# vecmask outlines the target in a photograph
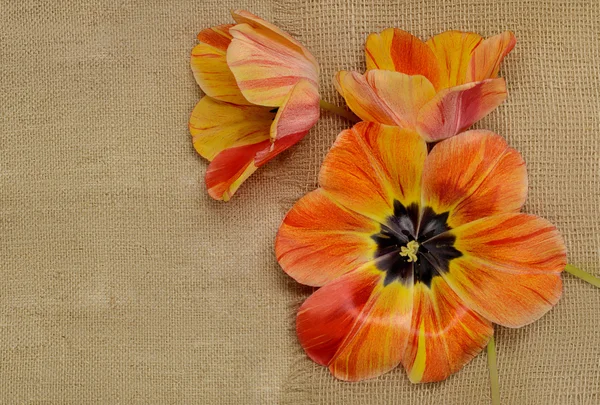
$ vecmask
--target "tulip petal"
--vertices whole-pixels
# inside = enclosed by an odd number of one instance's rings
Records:
[[[268,139],[261,142],[253,144],[225,149],[214,158],[208,167],[205,177],[205,180],[209,195],[213,198],[219,200],[228,201],[247,178],[259,168],[254,162],[255,157],[257,153],[270,147],[271,143]]]
[[[266,107],[237,105],[218,101],[206,96],[197,103],[190,117],[189,129],[193,139],[193,144],[197,152],[206,159],[211,160],[221,152],[228,148],[258,143],[269,139],[270,128],[275,115]]]
[[[382,223],[394,213],[394,199],[406,206],[420,201],[420,187],[422,170],[427,151],[426,143],[415,132],[381,124],[362,122],[357,124],[351,129],[343,131],[336,140],[332,148],[324,160],[319,176],[320,185],[337,202],[349,209]]]
[[[227,49],[232,38],[228,30],[234,25],[220,25],[201,31],[198,35],[199,44],[194,47],[191,53],[191,68],[196,81],[205,94],[216,99],[237,104],[249,104],[242,94],[231,71],[227,65],[226,56]]]
[[[287,214],[277,234],[275,245],[277,260],[285,272],[302,284],[314,286],[321,286],[373,259],[376,245],[371,236],[379,231],[379,223],[344,208],[332,201],[321,188],[307,194],[299,200]]]
[[[431,208],[437,213],[450,212],[446,223],[453,228],[480,218],[501,213],[519,211],[525,201],[527,193],[527,175],[525,163],[517,151],[509,147],[504,138],[489,131],[481,130],[472,130],[438,143],[427,157],[423,177],[423,204]]]
[[[299,42],[287,33],[276,26],[245,10],[233,10],[231,13],[234,20],[239,24],[247,24],[256,29],[263,29],[272,33],[273,37],[277,37],[280,42],[284,42],[286,46],[295,50],[300,53],[303,53],[306,58],[312,63],[318,72],[318,63],[312,54]]]
[[[474,82],[497,77],[500,66],[505,56],[513,49],[516,44],[516,38],[512,32],[507,31],[503,33],[483,40],[480,44],[474,51],[467,69],[466,76],[467,82]]]
[[[427,45],[430,47],[437,58],[440,71],[440,81],[438,89],[442,89],[459,85],[464,84],[468,67],[473,50],[478,46],[483,39],[480,35],[474,33],[457,31],[448,31],[434,36],[427,41]]]
[[[302,79],[307,79],[317,86],[318,70],[313,59],[309,59],[296,43],[292,44],[287,37],[281,37],[280,31],[276,32],[266,25],[242,23],[229,29],[233,39],[227,51],[227,62],[236,79],[237,83],[245,98],[254,104],[275,107],[281,106],[295,84]]]
[[[419,111],[417,131],[429,142],[435,142],[456,135],[487,115],[503,102],[507,96],[506,86],[503,78],[497,78],[475,83],[470,83],[443,90],[439,93]]]
[[[422,283],[416,283],[414,287],[414,296],[411,329],[403,362],[412,383],[440,381],[459,370],[483,349],[493,334],[493,329],[490,322],[468,308],[441,277],[434,277],[430,287]]]
[[[507,327],[521,327],[538,319],[556,304],[562,293],[562,283],[560,274],[566,264],[566,249],[559,233],[551,223],[537,216],[519,213],[506,213],[477,220],[450,231],[456,238],[454,246],[464,255],[450,261],[449,272],[441,272],[442,276],[461,299],[472,309],[493,322]]]
[[[383,283],[383,273],[370,264],[365,267],[342,276],[321,288],[306,300],[299,310],[297,318],[297,333],[302,346],[310,358],[320,364],[328,366],[332,374],[339,379],[353,381],[376,377],[394,368],[401,362],[406,346],[412,303],[412,288],[399,282],[394,282],[387,285]]]
[[[261,153],[257,156],[256,163],[260,166],[278,154],[299,142],[317,122],[320,116],[319,99],[318,91],[315,85],[310,81],[303,79],[297,83],[283,101],[282,105],[278,110],[270,131],[270,136],[271,140],[274,144],[271,149],[265,153]]]
[[[400,72],[409,75],[421,75],[425,77],[437,88],[439,81],[440,72],[436,56],[428,46],[422,41],[408,32],[395,28],[388,28],[379,33],[373,33],[369,35],[365,43],[365,47],[367,70],[378,69]]]
[[[350,109],[362,119],[366,121],[377,122],[388,125],[396,125],[405,128],[416,128],[419,109],[435,97],[435,90],[432,84],[423,76],[409,76],[403,73],[381,70],[370,70],[364,76],[356,72],[338,72],[335,83],[338,90],[345,99]]]

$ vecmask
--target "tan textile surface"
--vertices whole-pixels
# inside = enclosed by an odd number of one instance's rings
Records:
[[[229,21],[228,8],[248,8],[298,37],[322,63],[322,97],[341,104],[330,82],[336,69],[364,69],[363,44],[368,33],[395,25],[424,38],[447,29],[473,30],[487,36],[511,28],[519,42],[502,69],[510,90],[509,100],[478,125],[502,134],[524,155],[529,168],[530,194],[526,209],[554,221],[567,240],[569,261],[600,277],[600,3],[596,0],[538,0],[384,1],[366,0],[202,1],[56,1],[2,0],[0,6],[0,305],[0,404],[38,403],[379,404],[486,404],[490,397],[485,353],[443,383],[412,386],[401,368],[375,380],[355,384],[341,383],[305,357],[292,330],[296,307],[312,290],[297,285],[278,268],[273,252],[273,238],[283,216],[297,198],[315,187],[319,163],[346,121],[326,113],[306,139],[252,176],[229,204],[209,199],[202,180],[207,163],[193,152],[187,129],[188,116],[201,94],[189,70],[189,55],[199,29]],[[565,273],[564,296],[558,306],[536,323],[518,330],[496,327],[502,398],[504,404],[600,404],[600,291]]]

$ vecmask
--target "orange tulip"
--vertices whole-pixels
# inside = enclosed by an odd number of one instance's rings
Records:
[[[504,57],[512,50],[516,43],[514,35],[509,31],[487,39],[473,33],[450,31],[437,35],[425,42],[402,30],[391,28],[368,37],[366,42],[367,72],[363,75],[356,72],[338,71],[335,80],[336,87],[352,111],[365,121],[376,122],[416,130],[427,142],[433,142],[456,135],[489,113],[507,98],[505,80],[497,77],[500,65]]]
[[[320,188],[307,194],[297,202],[284,219],[276,238],[276,256],[284,271],[299,282],[320,288],[304,302],[297,314],[297,333],[302,346],[310,358],[329,369],[336,378],[354,381],[379,376],[402,363],[412,382],[439,381],[458,371],[484,348],[493,334],[492,322],[509,327],[519,327],[535,321],[555,305],[562,294],[561,273],[566,265],[566,250],[561,236],[553,225],[540,217],[519,212],[526,199],[527,175],[524,160],[503,138],[488,131],[472,130],[440,142],[428,154],[426,142],[415,131],[374,123],[362,122],[340,134],[324,162],[319,175]]]
[[[198,34],[199,43],[191,52],[191,66],[195,79],[206,95],[195,107],[190,118],[189,127],[195,149],[202,156],[210,161],[205,178],[208,192],[212,198],[227,201],[247,178],[261,166],[302,139],[319,118],[318,65],[315,59],[299,42],[273,25],[246,11],[233,11],[232,15],[237,24],[223,25],[204,30]]]

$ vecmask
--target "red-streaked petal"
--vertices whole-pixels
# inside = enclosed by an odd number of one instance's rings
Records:
[[[435,54],[432,51],[425,43],[408,32],[395,28],[388,28],[379,33],[373,33],[369,35],[366,41],[365,46],[367,70],[380,69],[394,71],[404,73],[408,75],[421,75],[425,77],[437,88],[439,81],[440,71]]]
[[[517,151],[509,147],[504,138],[489,131],[472,130],[441,142],[434,147],[426,159],[423,177],[423,205],[431,207],[437,214],[449,211],[448,224],[453,228],[480,218],[501,213],[519,211],[525,201],[527,193],[527,175],[525,163]]]
[[[442,272],[442,276],[456,293],[472,309],[493,322],[510,327],[521,327],[538,319],[556,304],[562,293],[562,283],[560,274],[566,265],[566,249],[559,233],[551,223],[540,217],[519,213],[506,213],[478,220],[454,229],[450,233],[456,237],[454,247],[462,252],[463,256],[450,261],[449,273]]]
[[[260,166],[278,154],[292,146],[301,140],[317,122],[320,114],[318,90],[314,84],[307,80],[300,80],[292,89],[284,100],[282,105],[278,110],[270,131],[270,136],[271,140],[274,144],[271,150],[266,153],[260,153],[257,155],[256,164]]]
[[[434,36],[427,41],[427,45],[430,47],[437,58],[440,71],[440,85],[435,88],[442,89],[457,86],[465,83],[467,70],[473,51],[480,43],[484,39],[479,35],[474,33],[457,31],[448,31]]]
[[[343,131],[336,140],[332,148],[324,160],[319,177],[320,185],[333,199],[349,209],[383,223],[393,213],[394,199],[399,200],[405,207],[420,200],[420,181],[426,154],[426,143],[414,132],[394,127],[373,123],[362,122],[355,125],[352,129]]]
[[[293,44],[279,33],[272,30],[271,25],[267,26],[264,24],[248,23],[239,24],[229,29],[233,39],[227,51],[227,62],[236,79],[237,83],[245,98],[255,104],[274,107],[278,107],[282,105],[287,95],[300,80],[307,79],[317,86],[318,76],[318,71],[313,59],[308,59],[303,50],[298,47],[297,43]]]
[[[383,70],[370,70],[364,76],[356,72],[338,72],[335,80],[337,89],[345,99],[350,109],[365,121],[376,122],[388,125],[395,125],[405,128],[416,129],[418,113],[421,107],[434,98],[435,90],[432,84],[423,76],[411,76],[401,73]]]
[[[232,73],[227,65],[226,56],[227,49],[232,38],[228,30],[234,25],[222,25],[203,30],[198,35],[199,44],[194,47],[191,53],[191,66],[194,78],[205,94],[219,100],[237,104],[250,104],[243,96]]]
[[[297,318],[297,333],[302,346],[310,358],[320,364],[328,366],[333,375],[339,379],[353,381],[376,377],[394,368],[400,363],[406,346],[412,303],[412,288],[395,281],[384,287],[383,280],[383,273],[372,266],[366,265],[365,267],[342,276],[321,288],[306,300],[299,310]]]
[[[428,142],[435,142],[456,135],[487,115],[503,102],[507,96],[506,85],[503,78],[497,78],[475,83],[470,83],[443,90],[439,93],[419,111],[417,130]]]
[[[228,201],[233,195],[244,181],[259,168],[254,163],[255,155],[260,151],[270,147],[271,143],[268,139],[261,142],[253,144],[225,149],[214,158],[208,168],[206,173],[205,180],[209,195],[214,199]]]
[[[490,322],[468,308],[441,277],[433,277],[430,288],[422,283],[416,283],[414,287],[414,300],[412,314],[411,330],[403,362],[412,383],[441,381],[459,370],[483,349],[493,334],[493,329]]]
[[[346,209],[331,200],[321,188],[307,194],[296,203],[285,217],[276,237],[275,250],[278,262],[286,273],[301,283],[313,286],[321,286],[373,259],[376,246],[371,236],[379,231],[380,226],[374,221]]]
[[[503,33],[483,40],[475,49],[473,53],[467,70],[466,77],[467,82],[474,82],[497,77],[500,66],[505,56],[513,49],[516,44],[516,38],[512,32],[507,31]]]
[[[189,128],[192,138],[194,147],[198,153],[206,159],[211,160],[225,149],[258,143],[269,139],[270,128],[275,116],[268,108],[259,106],[237,105],[218,101],[205,95],[197,104],[192,112],[189,122]]]

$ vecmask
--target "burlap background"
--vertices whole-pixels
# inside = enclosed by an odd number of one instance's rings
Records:
[[[304,356],[296,341],[292,325],[297,305],[311,290],[296,285],[280,271],[271,244],[280,221],[295,200],[315,186],[319,164],[336,135],[347,123],[327,113],[306,139],[253,176],[229,204],[211,201],[201,179],[207,165],[192,149],[187,128],[188,115],[201,94],[189,70],[189,54],[199,29],[229,21],[228,8],[245,7],[282,27],[303,41],[321,63],[323,98],[340,103],[329,80],[337,69],[364,69],[362,46],[367,33],[396,25],[424,37],[450,28],[472,30],[488,36],[511,28],[520,41],[502,69],[510,88],[509,100],[479,125],[499,132],[524,154],[529,167],[530,195],[527,210],[547,217],[561,229],[568,245],[570,261],[600,276],[600,6],[597,0],[550,1],[546,0],[376,1],[369,0],[257,1],[6,1],[0,3],[0,270],[0,403],[55,403],[389,404],[486,404],[489,400],[489,384],[484,353],[444,383],[413,386],[401,368],[376,380],[355,384],[340,383]],[[600,400],[600,291],[566,274],[564,296],[558,306],[536,324],[517,330],[496,328],[502,397],[505,404],[599,404]]]

